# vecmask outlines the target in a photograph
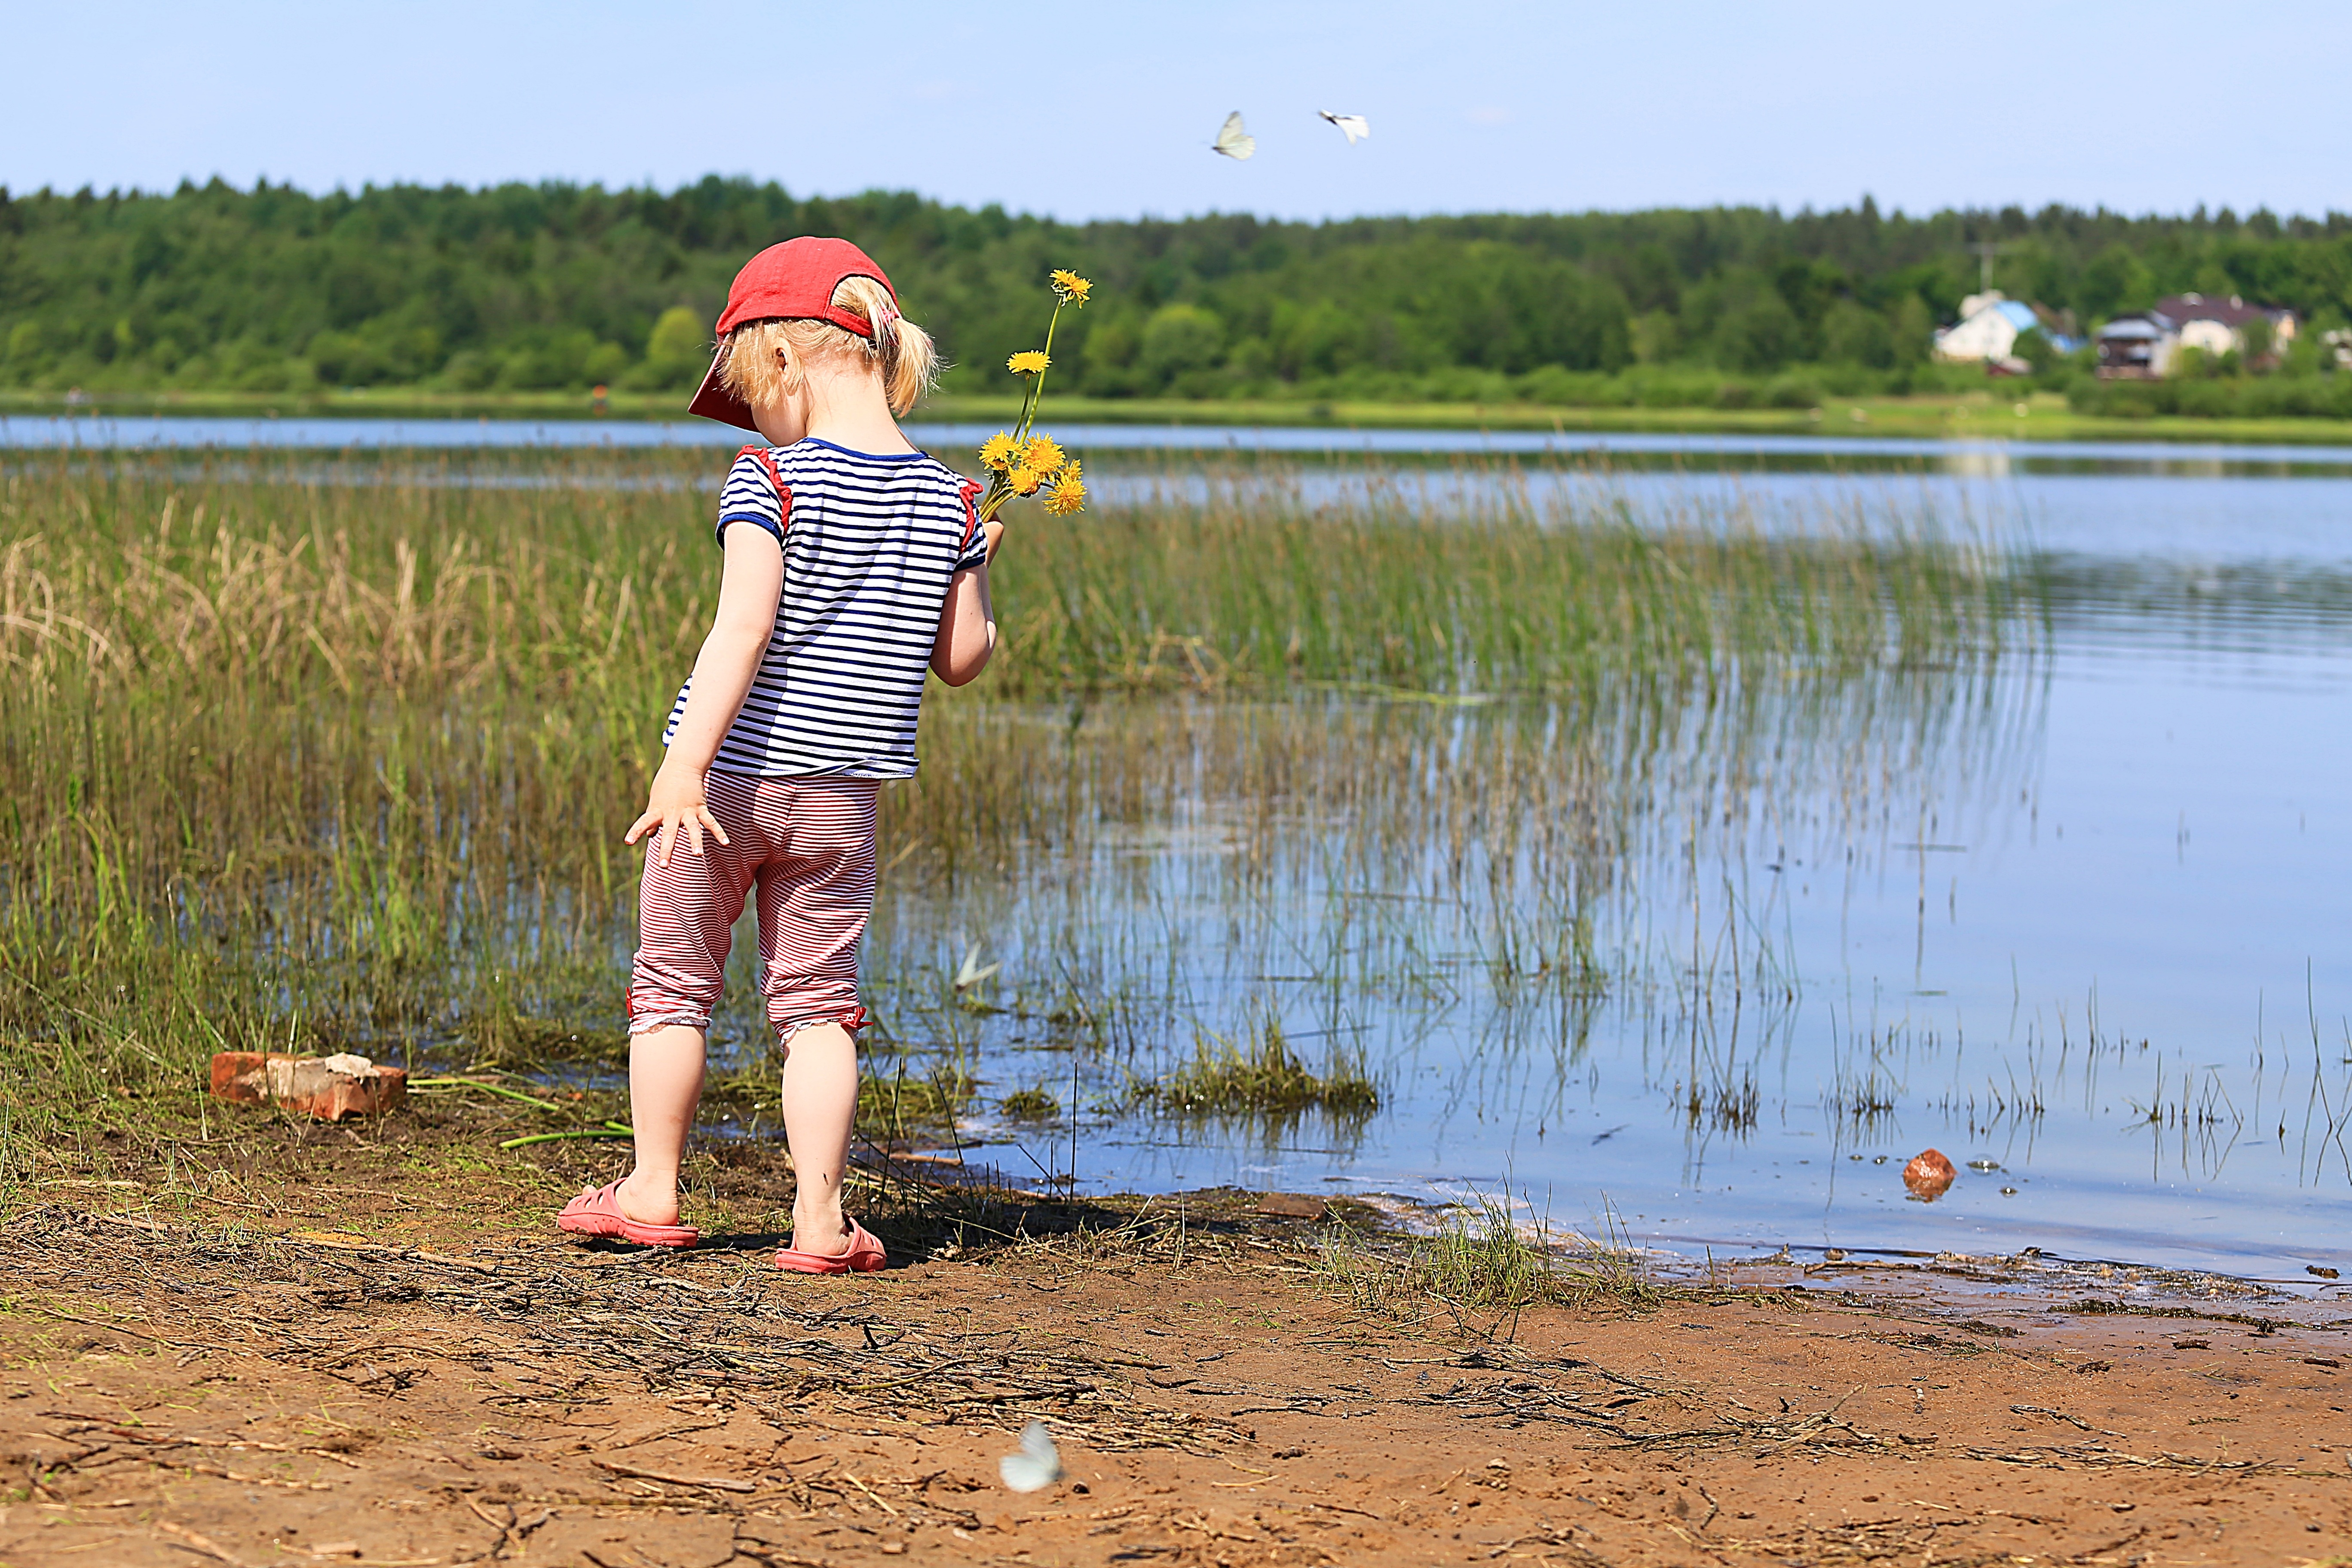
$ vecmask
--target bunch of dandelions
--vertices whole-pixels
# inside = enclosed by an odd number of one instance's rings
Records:
[[[1043,349],[1019,352],[1008,358],[1007,370],[1028,380],[1020,416],[1013,430],[998,432],[978,450],[981,462],[990,472],[990,481],[978,512],[982,522],[992,520],[1011,499],[1043,494],[1045,511],[1057,516],[1076,513],[1083,508],[1087,494],[1080,463],[1049,436],[1033,430],[1049,366],[1055,329],[1063,308],[1084,308],[1093,284],[1071,271],[1056,269],[1050,276],[1055,301]]]

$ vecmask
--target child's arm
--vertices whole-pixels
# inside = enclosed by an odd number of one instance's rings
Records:
[[[960,687],[978,678],[996,647],[997,631],[990,595],[987,562],[955,574],[944,603],[930,663],[931,670],[947,685]],[[989,558],[992,558],[1003,533],[1002,524],[992,521],[983,525]]]
[[[780,541],[760,526],[736,525],[726,529],[724,564],[717,613],[694,668],[690,690],[667,755],[651,785],[647,808],[625,837],[632,846],[651,830],[660,829],[655,850],[660,863],[667,866],[682,827],[695,854],[702,854],[705,828],[723,845],[730,840],[707,807],[705,777],[745,699],[773,630],[782,586],[783,557]]]

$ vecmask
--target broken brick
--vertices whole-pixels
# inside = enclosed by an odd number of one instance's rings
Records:
[[[379,1114],[405,1103],[406,1080],[404,1069],[376,1066],[363,1058],[345,1053],[321,1058],[284,1053],[216,1052],[211,1065],[212,1097],[232,1102],[270,1104],[327,1121],[337,1121],[348,1116]]]

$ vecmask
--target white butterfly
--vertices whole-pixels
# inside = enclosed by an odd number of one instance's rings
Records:
[[[1033,1492],[1049,1486],[1061,1478],[1062,1468],[1056,1446],[1043,1421],[1032,1420],[1022,1434],[1020,1451],[1000,1458],[1000,1472],[1005,1485],[1015,1492]]]
[[[1213,143],[1213,149],[1216,153],[1239,160],[1246,160],[1254,154],[1256,142],[1244,130],[1242,113],[1237,110],[1231,113],[1223,122]]]
[[[1360,115],[1337,114],[1328,110],[1318,110],[1319,116],[1343,132],[1350,146],[1370,136],[1369,120]]]
[[[975,943],[969,948],[953,980],[954,990],[960,993],[994,975],[1002,967],[1002,963],[992,963],[983,967],[977,964],[981,948]]]

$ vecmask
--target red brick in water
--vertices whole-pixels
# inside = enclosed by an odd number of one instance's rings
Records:
[[[1954,1182],[1957,1173],[1951,1162],[1939,1151],[1930,1148],[1915,1156],[1906,1166],[1902,1173],[1906,1187],[1915,1194],[1927,1201],[1932,1201],[1942,1195]]]

